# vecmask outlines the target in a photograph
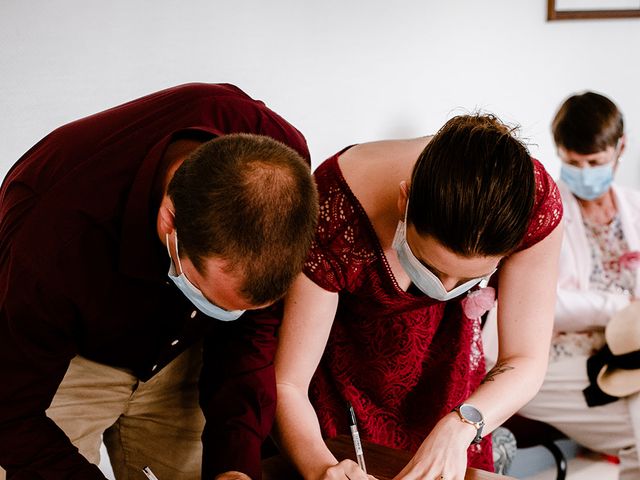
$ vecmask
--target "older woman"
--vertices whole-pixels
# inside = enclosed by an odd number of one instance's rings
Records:
[[[605,344],[604,329],[612,315],[628,305],[640,292],[636,265],[640,248],[640,192],[612,184],[625,144],[622,114],[612,101],[597,93],[587,92],[567,99],[559,109],[552,124],[554,138],[562,164],[560,190],[565,208],[565,233],[559,270],[558,298],[548,374],[540,392],[520,413],[527,417],[545,421],[591,449],[620,457],[620,479],[640,479],[640,470],[637,445],[640,438],[640,400],[637,394],[620,399],[607,397],[594,386],[588,389],[587,359]]]

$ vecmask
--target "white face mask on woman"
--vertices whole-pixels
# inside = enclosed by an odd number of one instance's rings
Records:
[[[399,260],[403,268],[418,289],[431,298],[441,301],[448,301],[466,292],[482,281],[489,278],[493,272],[490,274],[482,277],[471,279],[449,291],[446,290],[440,279],[416,258],[409,246],[406,239],[406,223],[408,203],[404,219],[399,221],[395,234],[392,246],[396,251]]]
[[[614,173],[613,162],[602,165],[590,167],[578,167],[564,163],[562,164],[560,177],[565,183],[573,194],[584,200],[594,200],[604,195],[610,188],[614,178]]]
[[[623,143],[621,138],[619,138],[613,151],[613,158],[605,163],[591,166],[588,164],[581,166],[572,165],[569,160],[561,157],[562,161],[560,178],[567,186],[572,193],[578,198],[589,201],[599,198],[608,192],[613,182],[614,178],[615,169],[620,158]],[[606,151],[604,152],[597,152],[590,156],[604,155]]]

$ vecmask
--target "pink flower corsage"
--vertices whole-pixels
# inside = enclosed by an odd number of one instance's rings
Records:
[[[633,270],[637,269],[640,265],[640,251],[629,251],[620,256],[618,260],[619,264],[622,268],[627,268],[625,269]]]
[[[470,291],[467,295],[461,302],[463,311],[466,317],[470,319],[478,319],[486,312],[493,307],[495,300],[495,289],[492,287],[485,287],[476,290]]]

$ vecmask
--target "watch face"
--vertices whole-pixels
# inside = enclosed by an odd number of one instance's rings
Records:
[[[482,414],[474,407],[470,405],[464,404],[460,407],[460,412],[463,417],[467,420],[474,423],[480,423],[483,419]]]

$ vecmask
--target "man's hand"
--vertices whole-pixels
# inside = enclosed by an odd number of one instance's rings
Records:
[[[230,471],[217,475],[214,480],[251,480],[251,478],[247,475],[243,473],[236,471]]]

